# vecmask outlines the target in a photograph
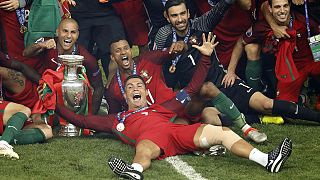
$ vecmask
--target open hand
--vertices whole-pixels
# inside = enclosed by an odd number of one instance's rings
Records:
[[[217,35],[213,35],[213,37],[211,32],[210,31],[206,40],[206,38],[204,32],[202,35],[203,42],[201,46],[197,45],[192,45],[192,47],[198,49],[202,54],[207,56],[211,56],[212,53],[214,49],[219,43],[220,42],[215,42],[216,36]]]
[[[239,78],[234,72],[228,71],[224,77],[222,81],[222,85],[223,83],[225,88],[233,85],[236,79],[240,79]]]

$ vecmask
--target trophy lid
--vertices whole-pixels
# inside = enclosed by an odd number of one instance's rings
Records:
[[[84,60],[84,56],[78,55],[59,55],[58,57],[60,61],[61,62],[66,65],[78,65],[82,64],[83,60]]]

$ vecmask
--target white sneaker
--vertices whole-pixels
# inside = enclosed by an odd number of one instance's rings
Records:
[[[7,157],[11,159],[19,159],[19,157],[17,153],[13,151],[13,147],[6,142],[7,141],[1,140],[0,143],[0,155],[4,155],[2,156]]]

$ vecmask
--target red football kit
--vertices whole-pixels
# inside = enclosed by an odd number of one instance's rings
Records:
[[[148,104],[155,104],[153,103],[161,104],[166,101],[173,98],[175,94],[172,89],[167,87],[163,79],[162,70],[162,65],[165,60],[170,60],[171,55],[166,51],[151,51],[142,55],[135,61],[136,65],[136,71],[139,75],[143,77],[146,83],[146,87],[148,91],[148,97],[147,95]],[[127,110],[127,105],[125,100],[121,92],[118,81],[117,75],[116,73],[111,81],[106,93],[105,97],[106,97],[110,108],[108,113],[116,113],[123,110]],[[122,74],[121,79],[122,85],[126,77]]]
[[[148,139],[156,144],[164,151],[157,159],[162,159],[166,157],[181,154],[186,154],[198,149],[195,145],[193,139],[197,130],[201,124],[198,123],[191,125],[174,124],[169,120],[175,117],[176,114],[159,105],[154,104],[146,109],[136,113],[129,111],[121,113],[120,118],[129,113],[132,113],[124,120],[124,125],[125,127],[123,131],[117,131],[118,120],[117,115],[111,114],[104,116],[84,116],[72,113],[65,107],[57,106],[56,112],[71,123],[78,127],[98,130],[101,132],[112,132],[120,138],[125,143],[134,146],[138,144],[142,140]]]
[[[11,57],[24,63],[37,70],[41,67],[40,58],[38,57],[31,57],[33,58],[25,57],[23,56],[24,44],[24,36],[20,31],[20,26],[17,15],[16,16],[16,11],[8,11],[1,9],[0,10],[0,22],[2,30],[0,36],[0,42],[1,42],[0,46],[0,50],[7,54]],[[27,7],[25,11],[25,17],[27,21],[29,11]],[[1,0],[0,0],[1,3],[3,1]]]
[[[299,77],[297,79],[290,83],[283,82],[279,81],[277,86],[278,92],[277,99],[290,101],[297,102],[300,91],[302,86],[304,82],[308,76],[320,76],[320,62],[314,62],[311,50],[308,43],[307,35],[307,31],[305,17],[301,14],[297,13],[293,13],[293,22],[292,29],[296,31],[296,37],[290,37],[292,38],[296,38],[296,46],[294,51],[292,55],[294,63],[299,73]],[[252,36],[243,35],[243,40],[247,43],[260,43],[264,44],[269,35],[272,30],[266,21],[262,20],[253,26],[253,31]],[[311,32],[319,34],[319,29],[317,25],[314,21],[310,21]]]

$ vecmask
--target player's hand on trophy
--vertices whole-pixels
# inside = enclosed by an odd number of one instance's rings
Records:
[[[169,53],[172,54],[181,54],[187,51],[188,47],[186,43],[183,41],[176,41],[178,42],[173,42],[169,50]]]
[[[201,46],[200,46],[196,44],[192,45],[192,47],[198,49],[202,54],[207,56],[211,56],[212,53],[214,49],[219,43],[220,42],[215,42],[216,37],[214,34],[213,37],[211,32],[209,32],[208,35],[207,40],[205,35],[203,32],[202,37],[202,42],[203,42]]]
[[[18,7],[19,9],[19,1],[17,0],[5,0],[7,1],[0,2],[0,9],[3,9],[9,11],[13,11],[17,9]]]

